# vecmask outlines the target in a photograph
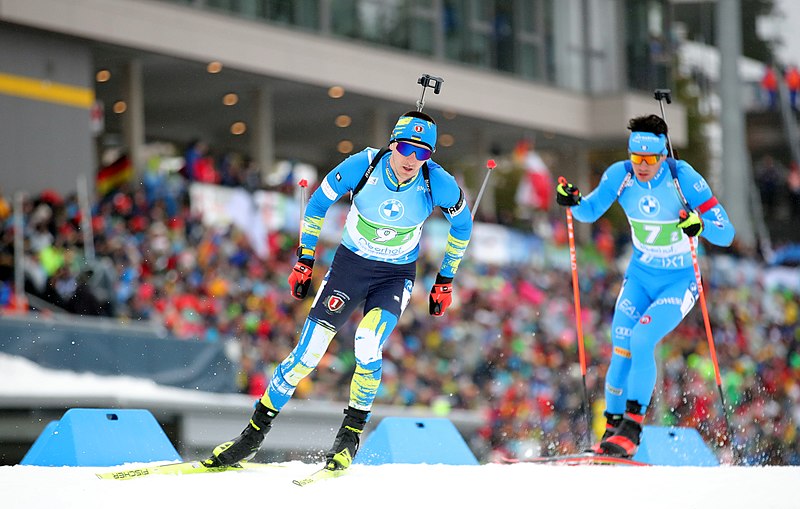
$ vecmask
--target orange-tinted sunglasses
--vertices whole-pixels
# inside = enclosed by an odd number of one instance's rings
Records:
[[[656,154],[650,155],[643,155],[631,153],[630,155],[630,159],[632,163],[637,164],[644,162],[649,165],[653,165],[657,163],[660,157],[661,156]]]

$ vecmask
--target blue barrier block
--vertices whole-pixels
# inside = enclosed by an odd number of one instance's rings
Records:
[[[28,451],[23,459],[21,464],[26,464],[25,461],[28,458],[36,458],[49,448],[48,444],[49,442],[56,432],[59,422],[60,421],[51,421],[46,425],[44,429],[39,435]]]
[[[149,411],[136,409],[89,409],[78,408],[68,410],[59,421],[54,421],[48,424],[21,461],[21,465],[52,466],[114,466],[130,462],[181,461],[181,457],[166,436],[158,423]]]
[[[452,422],[444,418],[426,418],[422,419],[393,417],[389,417],[380,421],[374,431],[370,433],[358,453],[354,462],[369,465],[377,465],[390,463],[419,464],[478,465],[477,460]]]
[[[695,428],[675,427],[644,426],[641,441],[641,445],[632,459],[654,465],[665,466],[719,466],[719,461],[702,439]]]

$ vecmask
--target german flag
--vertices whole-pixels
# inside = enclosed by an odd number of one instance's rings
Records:
[[[130,159],[127,155],[123,155],[109,165],[100,169],[98,172],[96,182],[96,188],[99,195],[103,196],[116,189],[125,183],[129,182],[134,177],[134,170]]]

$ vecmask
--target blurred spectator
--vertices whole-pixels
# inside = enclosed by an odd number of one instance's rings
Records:
[[[193,140],[189,145],[185,153],[185,165],[182,172],[189,181],[193,181],[207,183],[219,183],[221,179],[215,167],[213,159],[208,153],[209,149],[207,143],[201,140]]]
[[[778,82],[775,70],[771,64],[765,67],[765,71],[760,83],[762,89],[766,95],[767,108],[771,110],[776,108],[778,97]]]
[[[536,223],[542,221],[553,199],[552,189],[554,188],[551,173],[545,162],[536,151],[534,142],[529,140],[519,140],[513,152],[513,160],[515,165],[521,168],[523,172],[515,196],[519,217],[534,221],[534,231],[538,230]]]
[[[84,270],[77,276],[75,289],[66,301],[65,306],[69,312],[76,314],[91,316],[110,316],[109,312],[101,303],[93,293],[89,285],[89,280],[93,275],[93,271],[89,270]]]
[[[797,97],[800,90],[800,71],[796,65],[790,65],[785,72],[785,80],[789,94],[790,104],[793,110],[798,111],[798,101]]]
[[[782,185],[783,172],[774,158],[770,155],[765,155],[761,160],[755,171],[755,175],[756,183],[758,187],[762,206],[765,217],[772,215],[775,211],[779,201],[780,196],[779,191]]]
[[[95,205],[92,218],[97,262],[89,279],[75,228],[74,197],[41,196],[25,201],[26,246],[24,263],[27,289],[65,308],[86,283],[102,308],[110,297],[114,316],[163,324],[174,338],[197,341],[219,341],[235,347],[241,359],[241,391],[260,395],[275,365],[290,352],[306,311],[288,295],[286,277],[295,258],[296,229],[269,232],[270,257],[259,261],[239,229],[215,229],[204,225],[182,198],[168,208],[162,195],[128,184]],[[429,320],[427,293],[417,291],[383,352],[383,381],[376,403],[442,409],[470,409],[486,416],[486,425],[469,443],[482,459],[579,451],[586,432],[569,271],[567,251],[563,215],[550,225],[559,243],[547,243],[548,261],[542,268],[525,265],[495,266],[475,263],[468,255],[461,267],[453,306],[441,320]],[[788,283],[773,284],[762,266],[747,258],[703,257],[710,317],[736,446],[745,464],[800,465],[800,322],[800,290]],[[655,424],[695,427],[721,458],[730,458],[731,437],[727,437],[704,333],[702,314],[695,308],[661,346],[664,385],[655,395],[649,420]],[[591,401],[602,408],[604,366],[598,362],[610,357],[610,321],[621,278],[605,225],[598,225],[594,244],[580,247],[583,320],[587,365],[586,382]],[[298,389],[296,396],[346,400],[339,378],[353,366],[352,345],[333,342],[323,364]],[[13,298],[13,270],[4,270],[0,283],[0,312],[7,314]],[[8,220],[0,236],[0,253],[13,261],[13,228]],[[431,263],[419,265],[419,287],[426,288],[438,268]],[[320,244],[319,276],[324,275],[333,246]],[[187,181],[179,177],[169,180],[175,197],[185,197]],[[795,165],[787,178],[790,190],[799,172]],[[100,297],[107,280],[112,281],[109,297]],[[340,336],[351,338],[353,319]],[[96,301],[85,308],[97,311]]]
[[[2,224],[6,219],[10,217],[11,213],[11,205],[10,205],[2,191],[2,188],[0,188],[0,224]]]
[[[553,185],[550,171],[543,159],[535,150],[535,144],[528,140],[520,140],[514,150],[514,162],[521,167],[525,172],[518,188],[516,198],[518,205],[536,210],[548,210],[553,196],[552,189]]]
[[[791,215],[792,219],[800,219],[800,164],[796,161],[792,161],[789,172],[787,176],[787,185],[791,207]]]

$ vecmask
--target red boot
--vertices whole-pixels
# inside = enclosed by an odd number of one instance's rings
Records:
[[[633,457],[637,451],[640,441],[644,416],[641,412],[642,408],[637,402],[629,400],[626,405],[626,412],[620,425],[615,433],[601,442],[600,447],[605,454],[627,458]]]
[[[603,454],[606,452],[601,448],[601,443],[615,434],[623,419],[623,414],[611,414],[606,411],[604,415],[606,418],[606,425],[604,433],[599,441],[590,447],[587,452],[592,452],[596,454]]]

